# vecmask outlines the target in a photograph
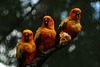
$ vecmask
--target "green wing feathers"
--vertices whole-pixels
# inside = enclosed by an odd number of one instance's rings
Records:
[[[35,34],[34,39],[35,42],[39,37],[41,33],[41,27],[39,27]]]
[[[69,19],[66,19],[62,21],[58,28],[56,36],[55,45],[58,45],[60,40],[60,36],[59,35],[62,30],[66,27],[68,20]]]
[[[19,67],[22,66],[22,65],[25,60],[25,53],[21,44],[23,43],[19,43],[17,47],[16,46],[17,50],[15,51],[17,51],[16,55],[17,59],[19,66],[18,64]]]
[[[68,21],[68,19],[66,19],[62,21],[58,28],[57,33],[61,32],[66,26]]]
[[[36,50],[38,53],[40,42],[41,44],[41,28],[40,26],[36,32],[34,39],[36,46],[37,46]]]

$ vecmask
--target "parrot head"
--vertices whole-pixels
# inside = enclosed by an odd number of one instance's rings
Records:
[[[22,38],[21,40],[25,42],[29,42],[29,41],[33,40],[33,32],[30,30],[27,29],[23,31]]]
[[[54,20],[49,16],[44,16],[43,20],[42,27],[45,27],[51,29],[53,28],[54,30]]]
[[[72,21],[73,20],[80,22],[81,16],[81,10],[79,8],[75,8],[71,10],[69,17]]]

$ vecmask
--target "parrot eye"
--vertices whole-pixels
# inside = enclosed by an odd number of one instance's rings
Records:
[[[74,13],[75,13],[75,11],[71,12]]]
[[[22,50],[19,51],[22,52]]]
[[[50,18],[50,23],[52,21]]]
[[[29,35],[32,36],[32,34]]]

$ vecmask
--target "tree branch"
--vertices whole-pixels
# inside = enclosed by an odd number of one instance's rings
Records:
[[[43,56],[39,56],[35,58],[32,62],[26,65],[26,67],[41,67],[41,66],[48,58],[50,56],[55,52],[61,49],[66,46],[69,47],[71,42],[69,42],[65,45],[57,45],[57,46],[50,49],[43,53]]]

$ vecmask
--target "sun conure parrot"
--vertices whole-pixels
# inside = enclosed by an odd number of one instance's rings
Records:
[[[34,59],[36,55],[36,46],[34,41],[33,40],[33,32],[30,30],[27,29],[23,31],[22,37],[20,42],[16,47],[16,59],[17,57],[19,67],[25,67],[26,64],[31,62],[33,59],[34,61]]]
[[[60,38],[60,33],[61,35],[64,31],[64,33],[68,33],[68,36],[70,39],[69,35],[70,37],[71,35],[71,39],[75,38],[80,31],[81,31],[82,27],[80,23],[81,15],[81,10],[79,8],[76,8],[72,9],[68,18],[64,19],[61,23],[58,28],[56,40],[57,40],[56,43],[59,39],[60,41],[61,36]],[[58,44],[58,43],[57,42],[57,44]]]
[[[41,53],[49,49],[54,46],[56,37],[56,32],[54,28],[54,20],[49,16],[44,16],[43,21],[41,27],[40,26],[36,32],[34,39],[35,42],[37,46],[37,52],[40,52]]]

